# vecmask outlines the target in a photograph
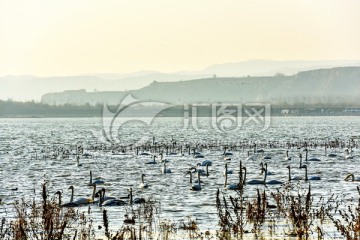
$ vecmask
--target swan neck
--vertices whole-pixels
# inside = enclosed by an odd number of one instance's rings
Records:
[[[355,181],[355,179],[354,174],[348,174],[348,175],[345,179],[347,182],[350,178],[352,180],[350,181]]]
[[[73,202],[74,196],[74,188],[71,188],[71,197],[70,202]]]
[[[265,184],[266,183],[267,173],[267,164],[265,168],[265,173],[263,183]]]
[[[133,203],[133,199],[132,190],[130,190],[130,194],[129,203],[132,204]]]
[[[226,188],[227,184],[227,168],[225,168],[225,177],[224,188]]]
[[[99,196],[100,194],[99,199],[99,206],[103,206],[102,205],[104,199],[104,196],[102,192],[103,191],[99,191]]]
[[[246,180],[247,170],[248,169],[244,168],[244,173],[243,184],[245,185],[246,184]]]
[[[265,173],[267,173],[267,168],[268,170],[267,162],[265,165]]]
[[[290,183],[291,179],[291,171],[289,166],[288,171],[288,180]]]
[[[96,184],[93,185],[93,190],[92,199],[94,202],[96,191]]]
[[[60,207],[61,206],[61,202],[62,204],[61,199],[61,192],[60,191],[58,195],[59,195],[58,203]]]
[[[350,173],[350,174],[347,175],[344,180],[346,181],[350,181],[350,178],[352,182],[353,181],[355,180],[354,175]]]

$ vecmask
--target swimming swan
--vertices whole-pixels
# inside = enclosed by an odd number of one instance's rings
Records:
[[[304,166],[305,170],[305,181],[312,180],[321,180],[321,177],[317,176],[312,176],[308,177],[308,174],[307,165]]]
[[[92,175],[92,171],[90,171],[90,180],[88,184],[88,186],[93,186],[93,184],[100,185],[105,183],[105,181],[98,179],[94,181],[93,182]]]
[[[199,172],[197,173],[198,179],[198,183],[196,183],[191,186],[191,190],[195,191],[199,191],[203,188],[201,188],[200,173]]]
[[[352,182],[356,181],[360,181],[360,177],[355,178],[354,176],[355,175],[351,173],[347,175],[344,180],[347,181],[352,181]]]
[[[148,184],[144,182],[144,177],[147,175],[143,174],[141,176],[141,182],[139,186],[139,188],[147,188],[150,186]]]

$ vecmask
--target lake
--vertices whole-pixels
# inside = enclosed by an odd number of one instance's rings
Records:
[[[274,117],[266,128],[261,124],[254,123],[242,126],[236,129],[223,131],[213,126],[213,119],[199,118],[196,128],[187,125],[183,118],[157,118],[148,126],[140,121],[122,125],[119,131],[115,131],[119,125],[112,126],[114,134],[107,135],[113,142],[104,142],[102,118],[85,118],[65,119],[61,118],[11,119],[0,119],[0,196],[3,200],[0,206],[0,217],[13,217],[12,204],[16,201],[22,199],[29,201],[35,198],[40,198],[41,185],[46,179],[50,197],[53,197],[56,191],[63,190],[63,202],[68,202],[70,198],[69,186],[74,186],[75,197],[91,197],[92,187],[87,186],[90,169],[94,178],[101,177],[105,182],[106,194],[118,197],[128,195],[128,188],[132,188],[134,197],[153,198],[161,203],[161,215],[162,219],[180,220],[187,216],[195,217],[201,230],[216,230],[218,221],[215,203],[215,196],[218,188],[226,195],[237,195],[234,191],[223,189],[224,181],[224,164],[235,173],[228,176],[228,183],[237,183],[240,159],[247,170],[247,179],[262,179],[259,168],[260,161],[268,163],[268,171],[275,173],[267,176],[267,180],[278,180],[286,182],[288,178],[288,164],[292,169],[292,176],[305,176],[305,169],[299,169],[299,152],[305,157],[304,148],[293,147],[287,148],[287,143],[299,144],[305,141],[318,144],[309,148],[309,157],[315,157],[321,160],[317,162],[307,162],[309,176],[316,175],[322,178],[318,181],[310,181],[314,197],[328,197],[333,193],[341,195],[344,201],[349,201],[358,196],[355,182],[343,181],[347,173],[354,173],[356,178],[360,176],[359,161],[360,117]],[[137,155],[135,146],[142,146],[145,142],[150,146],[146,151],[154,151],[164,144],[175,147],[168,147],[168,157],[163,147],[164,158],[168,159],[167,168],[171,168],[172,174],[163,174],[161,170],[164,164],[146,164],[153,157]],[[184,173],[203,160],[211,160],[213,165],[209,167],[209,177],[202,176],[202,191],[190,191],[189,175]],[[114,224],[124,219],[124,206],[108,207],[109,221]],[[255,198],[257,188],[275,191],[280,185],[246,185],[246,197]],[[96,225],[101,225],[102,213],[98,206],[92,205],[91,217],[95,219]],[[325,149],[322,145],[336,140],[346,145],[337,148]],[[353,138],[352,159],[345,159],[345,148]],[[146,173],[145,180],[150,188],[138,189],[142,173]],[[229,146],[228,151],[232,152],[231,160],[224,160],[223,151],[225,145]],[[204,155],[203,159],[193,157],[193,149]],[[264,153],[259,151],[253,154],[254,149],[250,147],[256,142],[256,150],[263,149]],[[70,154],[69,158],[60,156],[67,150]],[[76,163],[77,153],[80,157],[81,167]],[[109,150],[111,146],[122,146],[114,151]],[[284,160],[287,149],[291,160]],[[89,153],[93,158],[85,158],[82,153]],[[139,155],[145,149],[138,147]],[[253,158],[248,160],[248,150]],[[306,188],[308,183],[299,181]],[[82,211],[87,211],[88,207],[81,207]],[[271,159],[260,159],[268,155]],[[84,150],[80,155],[79,146]],[[190,156],[187,146],[191,146]],[[105,132],[109,132],[106,123]],[[155,161],[161,161],[159,156]]]

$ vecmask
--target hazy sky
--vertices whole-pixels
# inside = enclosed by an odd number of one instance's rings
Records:
[[[354,0],[238,0],[110,0],[100,1],[78,0],[0,0],[0,76],[8,74],[31,74],[40,76],[81,74],[86,73],[121,73],[142,70],[154,70],[168,72],[183,70],[198,70],[213,64],[256,59],[287,60],[315,60],[360,59],[360,0]]]

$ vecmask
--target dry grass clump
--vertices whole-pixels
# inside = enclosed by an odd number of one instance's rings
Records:
[[[0,232],[0,239],[40,239],[45,240],[70,239],[78,235],[78,227],[82,225],[78,238],[79,239],[88,239],[90,232],[91,226],[87,224],[83,215],[80,214],[73,209],[69,208],[61,208],[58,204],[53,201],[48,199],[48,194],[46,188],[46,184],[42,184],[42,199],[41,203],[37,203],[34,199],[31,204],[26,204],[24,200],[16,202],[14,206],[16,213],[15,219],[9,222],[4,219],[2,221]]]

